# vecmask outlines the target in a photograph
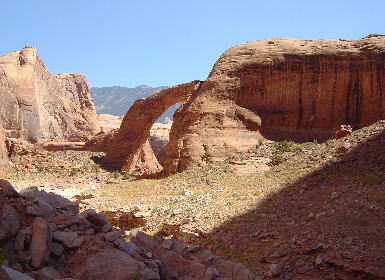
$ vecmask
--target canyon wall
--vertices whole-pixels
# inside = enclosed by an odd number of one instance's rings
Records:
[[[100,130],[97,120],[94,106],[86,78],[80,74],[64,74],[52,75],[37,55],[37,50],[32,47],[26,47],[21,50],[0,57],[0,119],[3,124],[7,137],[21,138],[33,142],[41,142],[55,140],[82,141],[88,140]]]
[[[215,64],[208,78],[189,101],[175,114],[164,168],[167,173],[174,173],[191,167],[203,165],[208,160],[219,161],[238,153],[242,153],[257,143],[260,138],[275,140],[286,139],[300,141],[324,140],[330,138],[342,124],[347,124],[356,129],[385,118],[385,35],[370,35],[362,39],[354,41],[342,40],[321,40],[275,39],[256,41],[234,47],[225,52]]]
[[[0,170],[5,166],[8,164],[8,152],[5,145],[5,135],[1,122],[0,123]]]

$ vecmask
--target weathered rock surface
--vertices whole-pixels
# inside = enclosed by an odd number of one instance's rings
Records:
[[[21,50],[0,57],[0,101],[2,105],[0,109],[0,119],[8,137],[21,138],[33,142],[40,142],[61,139],[72,141],[81,141],[88,140],[100,130],[97,120],[94,106],[86,78],[80,74],[62,74],[52,75],[46,68],[43,62],[39,59],[36,48],[26,47]]]
[[[119,129],[114,135],[111,142],[107,147],[107,152],[106,161],[113,166],[120,167],[126,170],[131,170],[141,156],[141,149],[145,144],[150,134],[151,127],[163,112],[172,105],[181,102],[185,102],[191,98],[203,82],[197,81],[192,82],[183,84],[162,90],[146,98],[137,100],[130,108],[125,116]]]
[[[0,242],[10,237],[12,237],[16,235],[20,227],[20,223],[18,215],[16,211],[13,207],[6,203],[2,203],[1,205],[0,203]]]
[[[106,248],[108,249],[101,250],[93,254],[89,255],[84,259],[82,255],[85,252],[80,251],[74,257],[74,259],[84,260],[80,265],[77,265],[74,271],[74,277],[77,279],[98,279],[102,280],[106,279],[117,280],[132,279],[141,275],[141,279],[155,279],[151,278],[145,277],[144,272],[147,268],[143,263],[136,260],[129,255],[115,248]]]
[[[98,121],[100,125],[101,131],[105,132],[106,133],[112,130],[117,129],[119,128],[122,122],[123,118],[124,117],[118,116],[116,116],[108,114],[98,114],[97,117]]]
[[[4,130],[0,121],[0,169],[1,169],[8,164],[8,151],[5,144],[5,135]]]
[[[215,64],[208,78],[189,101],[175,113],[164,169],[170,174],[194,166],[204,164],[203,155],[209,156],[211,161],[222,160],[231,155],[244,151],[257,143],[258,139],[263,137],[273,140],[291,139],[300,141],[323,140],[333,137],[336,130],[342,125],[350,125],[355,129],[363,127],[385,117],[385,100],[384,96],[385,80],[385,35],[371,35],[357,41],[340,40],[321,40],[275,39],[256,41],[234,47],[226,51]],[[131,162],[122,160],[116,153],[110,152],[110,160],[116,160],[117,164],[126,165]],[[120,135],[130,135],[128,124]]]
[[[37,217],[34,221],[32,227],[32,239],[31,244],[29,249],[29,253],[32,259],[32,266],[36,268],[42,267],[49,258],[51,247],[52,233],[48,221],[41,217]]]

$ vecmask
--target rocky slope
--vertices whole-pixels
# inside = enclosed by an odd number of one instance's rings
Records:
[[[69,278],[73,279],[118,280],[132,279],[153,280],[161,279],[170,280],[196,279],[207,280],[221,279],[226,280],[251,280],[258,279],[245,267],[241,264],[222,260],[203,247],[190,245],[178,240],[165,240],[159,237],[150,236],[142,232],[135,231],[130,233],[132,242],[126,242],[127,233],[123,231],[114,229],[105,217],[93,210],[87,210],[80,213],[77,205],[55,193],[48,193],[37,188],[29,188],[18,193],[8,181],[0,179],[0,265],[0,279],[7,279],[40,280]]]
[[[64,74],[52,75],[46,68],[43,62],[39,59],[36,48],[26,47],[21,50],[0,57],[0,101],[2,105],[0,109],[0,118],[8,137],[21,138],[33,142],[40,142],[54,140],[83,141],[88,139],[100,130],[98,125],[94,106],[86,79],[82,74]]]
[[[249,147],[258,143],[258,139],[265,138],[274,140],[289,139],[300,141],[329,139],[342,124],[350,125],[355,129],[365,126],[385,117],[385,98],[384,94],[385,82],[385,35],[370,35],[358,41],[339,40],[319,40],[275,39],[256,41],[234,47],[225,52],[215,64],[209,76],[192,99],[175,114],[164,168],[169,174],[205,163],[207,156],[212,161],[222,160],[234,154],[245,152]]]

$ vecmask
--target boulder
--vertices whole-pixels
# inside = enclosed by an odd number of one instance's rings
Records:
[[[48,261],[51,249],[52,233],[49,224],[46,219],[40,217],[36,217],[32,225],[32,240],[29,249],[29,253],[32,259],[32,266],[36,268],[40,268]]]
[[[25,274],[5,266],[1,266],[0,269],[0,279],[3,280],[34,280],[34,279]]]
[[[18,214],[14,208],[10,205],[7,203],[0,200],[0,242],[7,240],[7,239],[16,235],[20,228],[20,222]]]
[[[73,272],[73,277],[77,279],[111,280],[136,279],[133,277],[142,277],[137,279],[145,280],[160,279],[160,278],[153,274],[148,267],[146,267],[143,263],[136,260],[129,255],[117,249],[111,248],[107,248],[98,251],[84,258],[79,250],[72,258],[72,263],[74,263]]]
[[[19,230],[15,238],[15,244],[14,246],[16,251],[23,251],[27,243],[31,241],[32,230],[31,227],[29,227],[22,230]]]
[[[89,139],[100,130],[97,120],[95,109],[86,78],[81,74],[62,74],[52,75],[38,57],[36,48],[27,46],[20,51],[16,51],[0,57],[0,101],[2,105],[0,109],[0,119],[3,123],[4,128],[8,137],[21,138],[33,142],[40,142],[60,139],[71,141],[84,141]]]
[[[54,232],[53,235],[54,240],[55,240],[62,244],[67,248],[71,249],[80,247],[84,241],[84,238],[80,236],[75,232],[66,232],[56,231],[58,232]]]
[[[19,197],[19,194],[15,189],[10,182],[4,179],[0,179],[0,188],[3,193],[5,193],[6,196],[15,198]]]
[[[338,139],[340,139],[352,133],[352,127],[349,125],[341,125],[340,129],[337,130],[335,134],[335,138]]]
[[[223,53],[214,66],[208,78],[198,89],[192,98],[174,114],[174,121],[172,126],[164,168],[167,173],[173,173],[192,167],[206,164],[205,156],[209,156],[211,161],[221,161],[235,154],[245,152],[261,138],[277,140],[311,141],[315,139],[322,141],[333,137],[336,131],[342,124],[349,125],[354,129],[361,128],[385,117],[385,106],[383,92],[385,85],[385,37],[381,35],[372,35],[356,41],[342,40],[321,40],[275,39],[256,41],[236,46]],[[127,164],[116,153],[110,152],[109,156],[123,165]],[[131,135],[128,124],[124,135]]]

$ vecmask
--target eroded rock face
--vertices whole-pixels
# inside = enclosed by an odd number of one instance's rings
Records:
[[[3,128],[0,121],[0,169],[7,165],[8,161],[8,151],[5,144],[5,136]]]
[[[275,39],[256,41],[234,47],[225,52],[215,64],[208,78],[198,90],[194,97],[175,113],[164,167],[167,172],[172,173],[203,164],[203,155],[213,161],[222,160],[231,155],[242,152],[257,144],[258,138],[262,137],[274,140],[289,139],[299,141],[323,140],[333,137],[336,130],[342,125],[351,125],[354,129],[369,125],[377,120],[385,118],[385,35],[371,35],[357,41],[339,40],[319,40]]]
[[[43,62],[38,58],[36,49],[32,47],[26,47],[21,50],[0,57],[0,101],[2,105],[0,109],[0,115],[7,137],[21,138],[33,142],[39,142],[59,139],[71,141],[86,141],[100,130],[97,120],[94,106],[86,78],[81,74],[64,74],[52,75],[46,68]]]
[[[126,170],[131,170],[133,166],[137,163],[137,159],[139,158],[144,146],[150,134],[150,129],[155,122],[168,108],[174,104],[187,101],[191,97],[192,97],[203,82],[197,81],[192,82],[183,84],[162,90],[146,98],[137,100],[130,108],[125,116],[119,129],[113,136],[112,140],[107,146],[107,154],[106,161],[113,166],[120,167]]]

